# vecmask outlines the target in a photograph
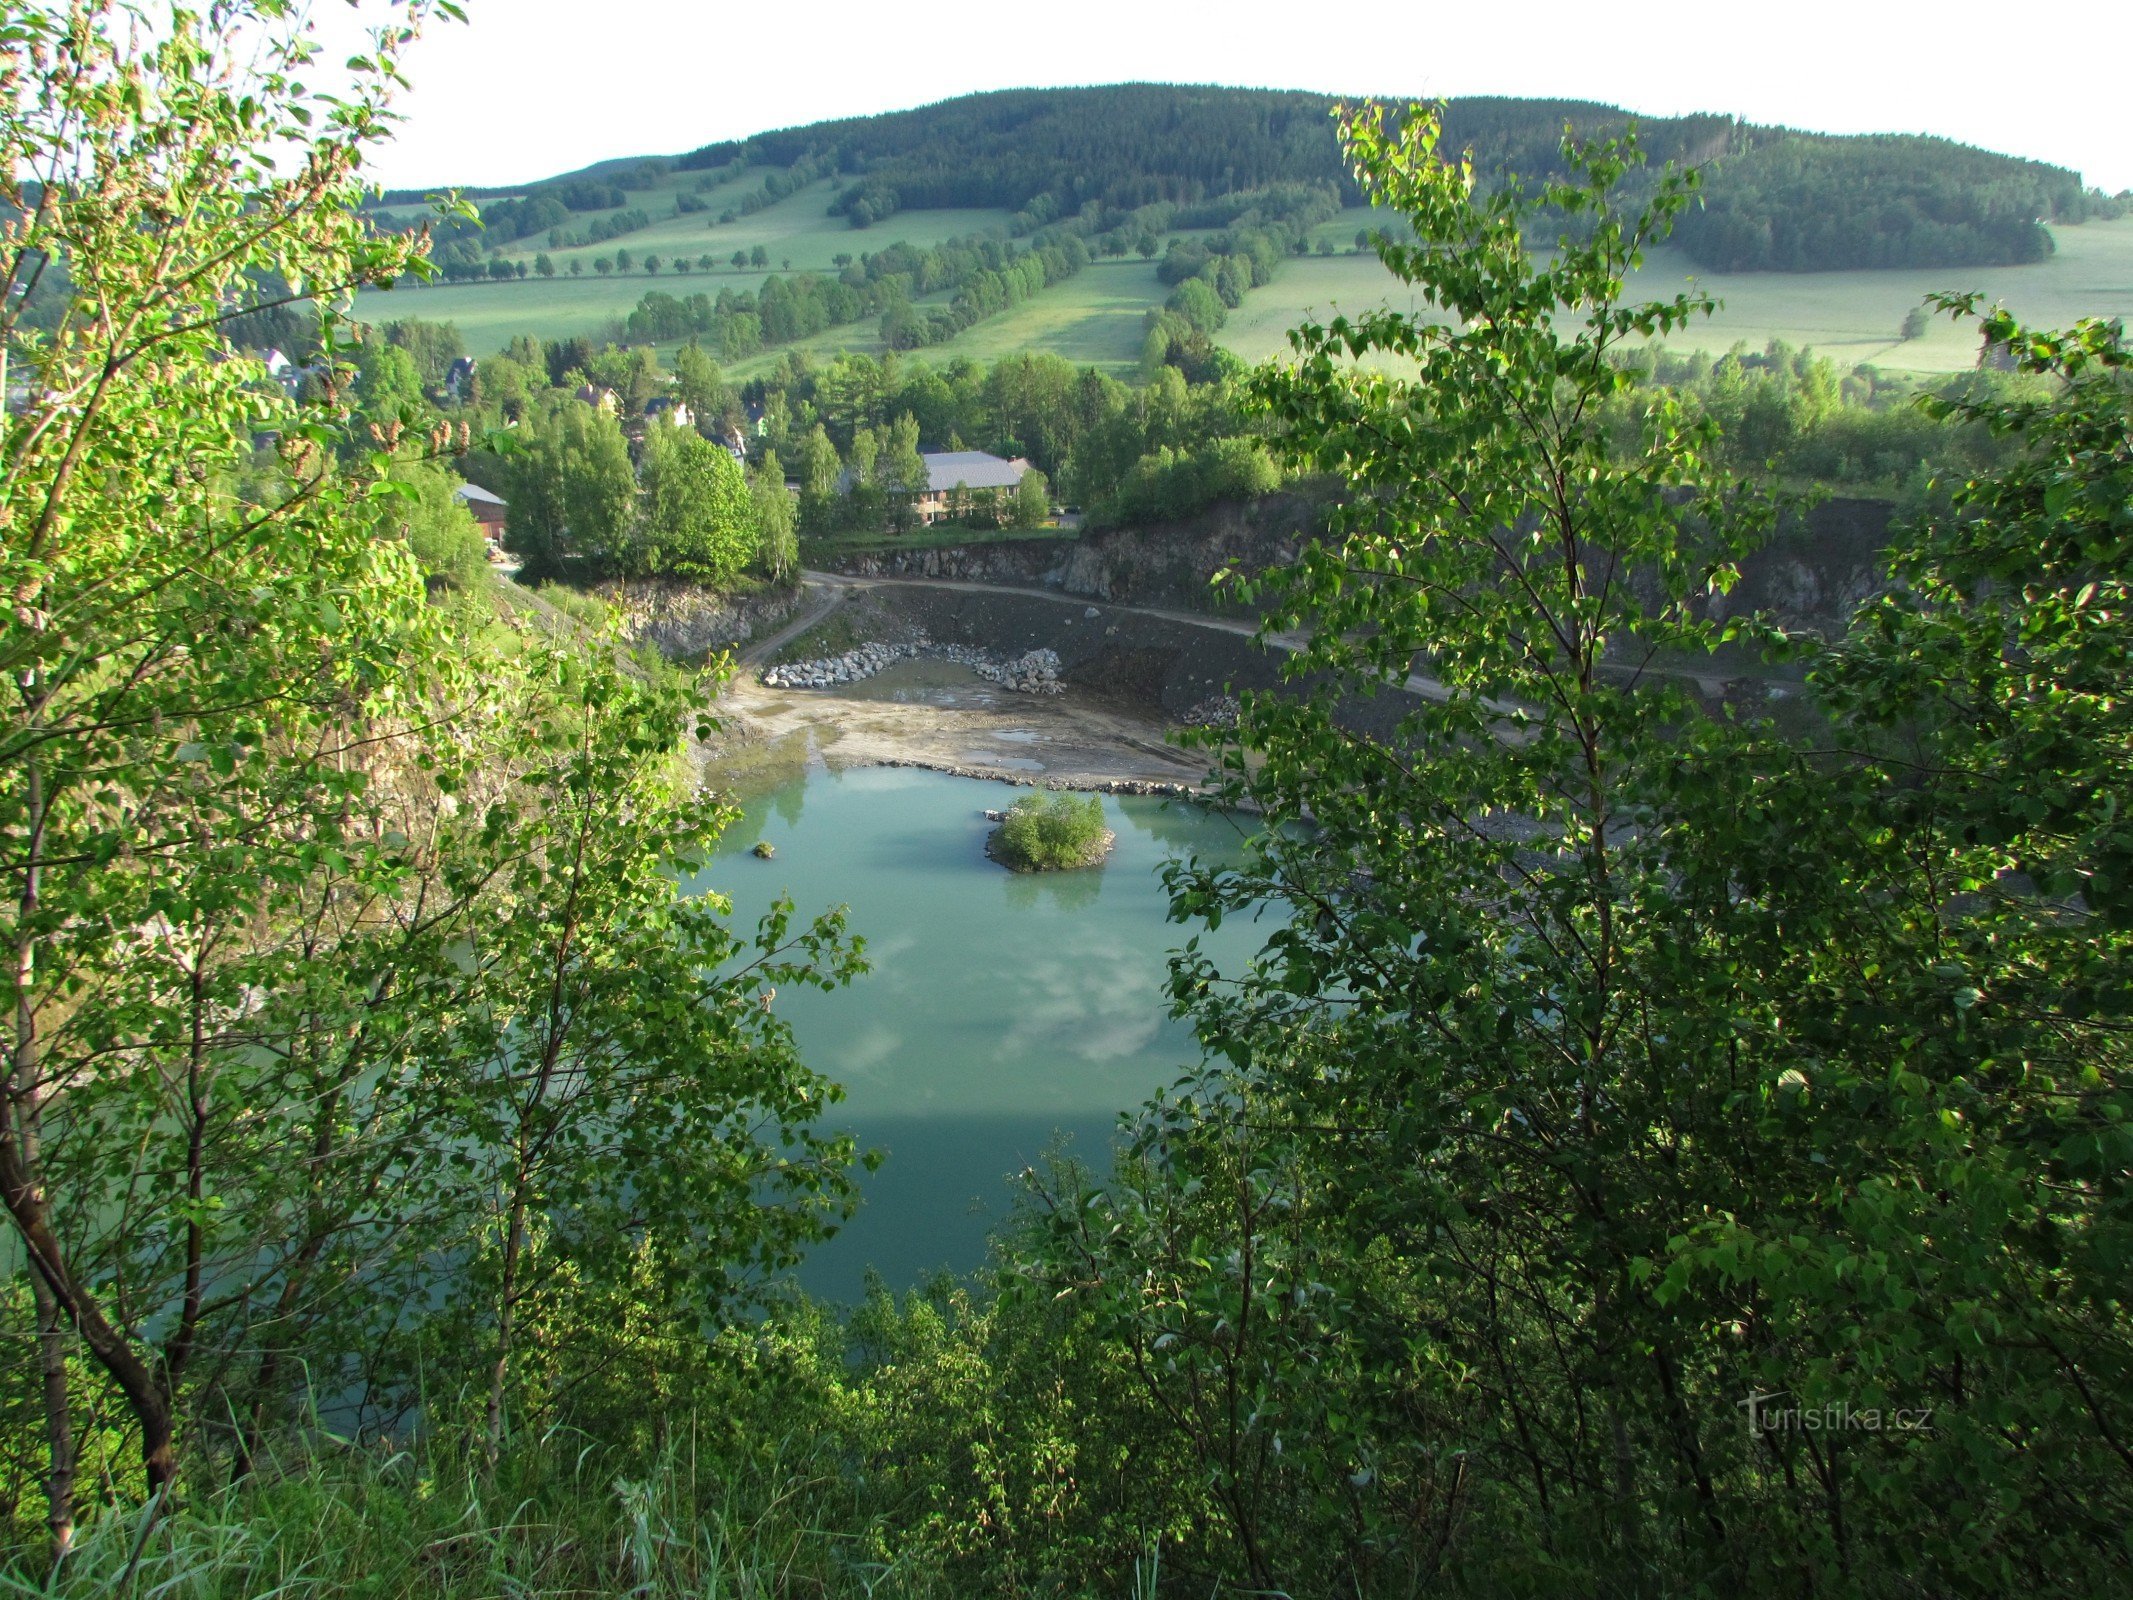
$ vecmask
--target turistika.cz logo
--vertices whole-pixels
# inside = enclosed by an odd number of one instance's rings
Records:
[[[1750,1435],[1782,1432],[1835,1433],[1844,1432],[1889,1433],[1930,1432],[1933,1408],[1856,1408],[1842,1400],[1817,1405],[1781,1404],[1791,1392],[1778,1391],[1764,1394],[1752,1394],[1738,1404],[1744,1409]]]

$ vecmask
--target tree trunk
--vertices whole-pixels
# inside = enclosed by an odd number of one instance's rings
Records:
[[[71,1549],[75,1527],[76,1450],[71,1425],[71,1390],[67,1363],[69,1350],[68,1330],[61,1307],[42,1277],[34,1271],[29,1274],[35,1304],[39,1343],[48,1458],[45,1485],[53,1567],[62,1563]]]
[[[27,839],[13,961],[16,996],[5,1093],[0,1093],[0,1200],[24,1245],[33,1276],[61,1319],[80,1335],[92,1355],[119,1386],[142,1431],[143,1462],[151,1495],[165,1488],[177,1474],[170,1399],[146,1360],[74,1279],[52,1225],[42,1176],[39,1128],[45,1093],[43,1047],[35,995],[39,962],[35,928],[41,909],[43,831],[49,802],[42,766],[31,760],[25,773]],[[43,702],[35,686],[28,699],[32,722]],[[50,1365],[45,1369],[48,1417],[54,1386]],[[59,1387],[65,1383],[62,1347]],[[71,1436],[66,1454],[71,1467]]]
[[[492,1369],[485,1424],[487,1463],[492,1471],[500,1459],[504,1438],[506,1409],[505,1401],[514,1330],[514,1301],[518,1291],[517,1268],[525,1244],[525,1203],[523,1178],[515,1193],[507,1229],[499,1295],[496,1357]]]

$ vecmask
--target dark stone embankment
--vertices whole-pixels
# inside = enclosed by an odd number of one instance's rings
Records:
[[[983,543],[925,549],[871,551],[821,559],[826,569],[877,578],[913,578],[1055,588],[1064,594],[1110,603],[1240,613],[1242,608],[1225,607],[1210,586],[1213,576],[1224,569],[1253,572],[1290,561],[1322,525],[1326,496],[1297,490],[1256,501],[1219,503],[1191,519],[1090,532],[1077,539]]]
[[[1077,540],[1009,542],[855,554],[824,560],[828,569],[876,578],[915,578],[1056,589],[1063,594],[1115,604],[1240,614],[1211,584],[1218,571],[1253,573],[1293,561],[1300,548],[1322,529],[1328,501],[1324,494],[1299,491],[1248,503],[1221,503],[1195,517],[1170,523],[1087,533]],[[1855,606],[1886,587],[1885,547],[1894,506],[1885,500],[1834,496],[1787,520],[1765,547],[1744,560],[1739,585],[1709,608],[1715,616],[1764,611],[1788,627],[1826,630],[1842,624]]]
[[[727,593],[674,579],[605,580],[590,591],[620,613],[624,634],[631,644],[650,646],[672,660],[695,660],[739,645],[778,626],[796,614],[806,602],[800,587],[766,589],[755,593]]]
[[[1278,682],[1278,661],[1241,633],[1113,606],[1009,592],[951,589],[920,583],[884,583],[873,595],[905,621],[943,644],[1012,655],[1047,649],[1057,654],[1059,679],[1072,691],[1078,689],[1155,707],[1174,719],[1229,688],[1270,688]]]

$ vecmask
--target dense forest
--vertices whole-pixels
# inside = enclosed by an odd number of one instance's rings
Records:
[[[2069,172],[1928,137],[1876,136],[1837,140],[1794,137],[1757,143],[1719,166],[1703,193],[1703,206],[1684,215],[1674,237],[1698,263],[1717,271],[1802,271],[1919,266],[1948,267],[2015,264],[2043,258],[2053,248],[2044,222],[2080,223],[2092,215],[2116,216],[2121,203],[2085,192]]]
[[[329,308],[420,267],[411,241],[365,225],[363,174],[427,5],[402,5],[329,102],[300,16],[275,0],[176,9],[153,37],[114,1],[9,11],[0,170],[46,175],[0,244],[8,285],[69,265],[57,306],[0,295],[12,397],[0,437],[0,1210],[0,1589],[57,1596],[585,1597],[1295,1596],[1295,1600],[2107,1596],[2133,1586],[2133,1134],[2133,351],[2115,322],[2038,331],[1956,295],[1928,309],[1975,324],[2001,364],[1907,400],[1782,346],[1685,363],[1650,351],[1712,301],[1623,302],[1631,244],[1683,220],[1686,183],[1611,184],[1636,151],[1561,144],[1546,182],[1473,191],[1442,163],[1427,113],[1341,127],[1367,197],[1399,197],[1410,232],[1382,254],[1445,322],[1387,309],[1296,331],[1296,361],[1194,381],[1167,361],[1130,388],[1058,361],[802,360],[733,386],[707,356],[522,341],[451,396],[456,337],[436,323],[355,328]],[[779,993],[841,989],[868,957],[842,913],[777,902],[753,927],[684,885],[736,815],[689,754],[720,710],[716,688],[490,573],[453,478],[500,472],[548,556],[725,582],[769,560],[787,450],[808,496],[897,495],[926,432],[1007,448],[1116,495],[1229,452],[1331,487],[1325,524],[1283,567],[1227,585],[1290,648],[1284,681],[1188,736],[1243,839],[1238,857],[1172,864],[1169,996],[1197,1058],[1127,1121],[1115,1163],[1039,1162],[980,1273],[825,1307],[793,1289],[789,1269],[851,1214],[863,1155],[836,1131],[834,1064],[802,1058]],[[1786,473],[1916,474],[1880,589],[1824,637],[1724,605],[1794,503]],[[1792,714],[1710,708],[1654,659],[1715,665],[1723,650],[1795,668]],[[288,281],[307,286],[314,371],[287,385],[246,341],[290,313]],[[673,398],[759,426],[749,461],[647,410]],[[1543,260],[1520,243],[1537,211],[1600,220]],[[1220,969],[1191,933],[1227,922],[1258,928],[1254,955]]]
[[[1040,222],[1095,202],[1120,211],[1160,201],[1188,202],[1281,183],[1333,183],[1348,204],[1358,193],[1331,131],[1331,97],[1291,92],[1135,84],[1087,89],[1010,91],[965,97],[916,110],[816,124],[704,147],[677,159],[681,167],[720,166],[736,160],[837,171],[842,184],[835,209],[864,227],[911,208],[984,207],[1006,209]],[[1641,145],[1654,162],[1709,166],[1704,197],[1712,217],[1686,219],[1677,240],[1700,264],[1715,270],[1825,270],[1863,266],[1955,266],[2033,261],[2049,244],[2035,223],[2116,213],[2118,202],[2087,193],[2075,173],[1938,140],[1825,136],[1706,116],[1635,119]],[[1476,97],[1450,100],[1442,110],[1443,139],[1451,149],[1471,149],[1484,176],[1550,173],[1566,121],[1587,137],[1617,133],[1634,119],[1623,109],[1596,103]]]

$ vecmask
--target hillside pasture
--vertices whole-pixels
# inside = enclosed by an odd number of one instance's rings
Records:
[[[924,246],[971,233],[1006,232],[1005,212],[969,210],[905,212],[869,230],[858,230],[826,211],[835,189],[824,182],[726,226],[711,226],[715,211],[654,218],[653,225],[594,247],[548,252],[558,267],[557,277],[430,286],[416,291],[366,291],[358,297],[357,314],[370,321],[412,316],[458,323],[469,350],[477,355],[498,353],[517,333],[533,333],[547,339],[602,335],[654,288],[679,296],[699,291],[715,296],[720,289],[755,291],[790,258],[793,271],[833,272],[837,253],[859,255],[901,241]],[[649,251],[669,261],[685,252],[691,261],[708,252],[722,264],[712,271],[596,275],[591,261],[627,248],[639,260]],[[725,265],[735,249],[749,249],[761,243],[771,258],[770,268],[737,270]],[[536,236],[506,249],[505,259],[530,262],[547,246]],[[671,175],[662,189],[633,195],[631,203],[672,208]],[[856,349],[872,331],[872,321],[825,335],[834,349],[839,335]],[[760,175],[719,190],[738,196],[759,184]],[[573,256],[584,263],[581,277],[568,274]]]
[[[1906,343],[1897,337],[1906,313],[1932,291],[1982,292],[1985,305],[2003,301],[2016,316],[2042,327],[2065,326],[2084,316],[2133,317],[2133,218],[2052,229],[2057,251],[2044,262],[2014,267],[1886,270],[1806,274],[1758,273],[1693,276],[1687,260],[1671,249],[1656,250],[1631,285],[1632,292],[1655,297],[1673,293],[1692,281],[1724,302],[1716,317],[1669,337],[1669,349],[1722,351],[1738,341],[1759,349],[1775,337],[1814,350],[1846,367],[1869,364],[1890,370],[1945,372],[1973,367],[1979,350],[1975,327],[1936,316],[1926,336]]]
[[[977,323],[948,344],[936,348],[943,354],[986,362],[1026,351],[1050,351],[1078,364],[1093,365],[1118,374],[1137,368],[1144,335],[1143,319],[1149,307],[1161,305],[1169,290],[1157,280],[1155,263],[1132,259],[1093,263],[1074,276],[1000,314]]]
[[[1971,367],[1978,353],[1975,331],[1938,317],[1925,337],[1907,343],[1897,338],[1905,314],[1935,290],[1982,292],[1987,304],[2003,300],[2017,315],[2039,326],[2063,326],[2083,316],[2133,316],[2133,218],[2053,229],[2057,250],[2051,258],[2028,266],[1812,273],[1701,274],[1673,248],[1656,248],[1628,286],[1632,297],[1660,298],[1698,287],[1722,301],[1719,312],[1669,336],[1669,349],[1722,353],[1738,342],[1759,350],[1773,339],[1812,349],[1844,366],[1875,365],[1891,371],[1946,372]],[[1307,315],[1321,317],[1386,304],[1414,310],[1414,296],[1391,278],[1374,256],[1292,258],[1273,283],[1252,292],[1218,336],[1220,343],[1248,361],[1286,353],[1286,331]],[[1348,240],[1368,216],[1357,209],[1320,231],[1345,229]]]
[[[1722,353],[1737,342],[1758,350],[1775,337],[1850,365],[1923,372],[1959,371],[1976,360],[1975,334],[1940,317],[1918,341],[1897,339],[1905,314],[1931,290],[1977,290],[2038,325],[2064,325],[2083,315],[2133,316],[2133,218],[2054,229],[2057,252],[2046,261],[2019,267],[1816,273],[1700,274],[1673,248],[1657,248],[1631,283],[1632,294],[1658,298],[1694,285],[1720,298],[1723,309],[1668,339],[1672,350]],[[903,212],[866,231],[826,212],[834,187],[822,182],[728,225],[715,225],[717,210],[759,185],[763,169],[750,169],[712,191],[713,211],[656,217],[651,227],[594,248],[554,252],[557,276],[359,295],[357,314],[376,321],[409,316],[456,323],[475,354],[494,353],[521,331],[553,338],[606,335],[653,288],[676,294],[758,288],[769,273],[758,270],[594,276],[590,259],[619,249],[728,260],[734,250],[764,245],[776,270],[833,271],[837,253],[861,254],[900,240],[922,245],[972,233],[1005,232],[1009,218],[999,211],[951,210]],[[1152,263],[1133,257],[1102,262],[919,357],[939,361],[1043,350],[1124,375],[1137,365],[1144,315],[1168,295]],[[1313,230],[1340,253],[1291,257],[1273,283],[1253,291],[1230,316],[1218,342],[1250,362],[1286,353],[1288,330],[1301,320],[1388,304],[1417,311],[1416,297],[1392,279],[1374,255],[1353,253],[1354,233],[1395,219],[1357,206]],[[872,318],[790,346],[820,360],[842,350],[878,353],[882,347]],[[656,213],[698,174],[669,174],[656,189],[633,193],[632,202]],[[531,260],[544,243],[531,238],[507,250],[507,258]],[[743,376],[778,356],[774,350],[738,366]],[[582,277],[567,275],[574,254],[586,263]]]

